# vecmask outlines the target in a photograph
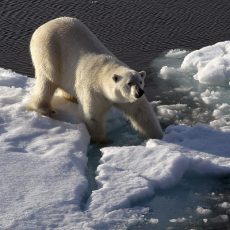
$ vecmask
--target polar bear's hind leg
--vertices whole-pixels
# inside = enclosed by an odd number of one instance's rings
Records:
[[[55,113],[54,112],[51,108],[51,101],[55,91],[57,89],[57,85],[45,77],[37,77],[36,81],[32,94],[32,98],[27,107],[31,110],[34,110],[43,115],[50,116],[51,116]]]

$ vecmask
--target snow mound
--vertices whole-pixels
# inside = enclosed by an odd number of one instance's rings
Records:
[[[182,71],[190,72],[194,73],[193,78],[203,84],[216,85],[222,86],[227,84],[229,86],[230,74],[230,41],[226,41],[224,42],[220,42],[214,45],[208,46],[201,49],[192,52],[186,56],[181,66]]]
[[[224,42],[220,42],[213,45],[208,46],[192,52],[188,53],[188,51],[182,50],[177,49],[168,51],[164,56],[156,59],[152,63],[152,67],[158,69],[160,73],[160,77],[163,79],[175,78],[176,77],[182,78],[187,75],[191,76],[200,83],[203,84],[218,86],[229,86],[230,76],[230,41],[226,41]]]
[[[212,127],[226,132],[230,131],[230,115],[229,111],[230,105],[230,94],[229,90],[230,72],[230,41],[225,41],[193,51],[189,53],[182,50],[171,50],[153,61],[151,65],[158,74],[159,79],[161,79],[161,96],[157,99],[161,101],[157,107],[157,109],[161,119],[166,121],[166,123],[189,124],[193,124],[199,122],[209,123]],[[182,104],[179,108],[178,105]]]
[[[196,210],[197,213],[201,215],[208,215],[212,213],[213,212],[209,209],[198,206]]]
[[[193,78],[203,84],[218,86],[229,86],[230,76],[230,41],[226,41],[224,42],[220,42],[210,46],[204,47],[198,50],[189,53],[186,51],[177,49],[168,51],[164,56],[164,58],[159,58],[153,61],[152,67],[157,68],[161,66],[160,70],[160,74],[162,79],[168,79],[174,77],[183,77],[187,75],[193,76]],[[181,59],[183,60],[181,64]]]
[[[4,229],[8,228],[15,229],[31,229],[32,225],[35,228],[39,226],[55,228],[72,209],[81,210],[80,206],[81,200],[87,190],[87,180],[84,175],[87,162],[86,152],[89,141],[89,136],[84,124],[73,124],[59,121],[40,116],[34,112],[28,112],[24,106],[24,100],[34,80],[8,70],[0,69],[0,82],[1,86],[0,107],[0,141],[1,145],[0,164],[0,228]]]

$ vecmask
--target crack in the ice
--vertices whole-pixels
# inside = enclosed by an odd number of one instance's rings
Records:
[[[88,150],[87,153],[88,160],[85,175],[88,181],[88,189],[81,201],[81,205],[80,206],[82,211],[86,211],[88,207],[88,202],[90,199],[92,192],[98,188],[98,185],[95,178],[96,178],[97,167],[100,165],[100,160],[102,155],[100,150],[100,146],[96,145],[90,145]]]
[[[88,208],[91,200],[91,196],[93,191],[100,189],[100,186],[96,180],[97,173],[97,169],[100,164],[100,160],[102,156],[102,151],[101,153],[100,149],[105,146],[94,144],[89,146],[87,153],[88,160],[85,174],[86,178],[88,181],[88,189],[85,194],[81,200],[80,205],[82,212],[87,211]],[[133,129],[132,128],[126,120],[124,120],[124,122],[118,127],[114,129],[110,132],[108,134],[109,138],[114,141],[113,142],[112,146],[129,146],[141,144],[145,139],[141,136]],[[119,131],[119,139],[117,138],[117,134]],[[123,170],[125,169],[121,169],[119,170]]]

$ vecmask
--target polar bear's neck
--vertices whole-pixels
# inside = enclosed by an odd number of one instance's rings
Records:
[[[114,56],[112,55],[99,55],[96,57],[95,66],[94,64],[95,71],[94,75],[95,79],[94,85],[94,89],[101,94],[102,94],[111,102],[115,102],[116,97],[116,89],[115,84],[116,84],[113,79],[114,74],[119,74],[124,77],[127,72],[132,71],[126,64],[122,62]]]
[[[118,67],[122,66],[127,67],[127,65],[119,60],[119,59],[114,56],[115,55],[109,54],[97,54],[95,55],[91,55],[92,66],[93,65],[95,66],[93,67],[98,67],[99,69],[103,68],[107,68],[112,67],[110,68]]]
[[[126,64],[122,62],[113,55],[111,54],[94,54],[90,53],[92,54],[87,55],[82,59],[83,65],[80,65],[84,71],[84,72],[87,71],[88,77],[90,77],[95,80],[94,84],[96,83],[103,84],[103,82],[112,76],[117,71],[115,70],[123,68],[125,69],[129,69],[129,68]]]
[[[87,82],[86,85],[91,84],[90,89],[97,92],[101,94],[99,95],[104,95],[106,98],[112,100],[110,99],[114,97],[114,82],[112,78],[115,73],[126,73],[124,72],[130,71],[130,69],[126,64],[122,62],[110,53],[106,54],[95,54],[89,53],[91,54],[86,54],[83,58],[82,56],[81,63],[77,66],[81,66],[77,70],[77,82],[80,88],[82,86],[81,82]]]

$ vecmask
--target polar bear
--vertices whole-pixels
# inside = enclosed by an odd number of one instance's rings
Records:
[[[152,108],[144,95],[144,79],[146,75],[144,71],[138,72],[133,70],[114,56],[98,39],[79,19],[67,17],[62,17],[50,21],[44,24],[37,29],[32,36],[30,44],[30,49],[32,60],[35,70],[35,76],[36,80],[31,99],[28,105],[29,109],[34,110],[44,115],[52,116],[51,101],[56,89],[60,89],[64,92],[64,96],[69,99],[77,99],[85,123],[91,136],[92,141],[101,143],[106,142],[105,127],[105,120],[107,111],[113,106],[122,111],[130,121],[135,129],[144,135],[150,138],[162,138],[162,131],[160,125]]]

